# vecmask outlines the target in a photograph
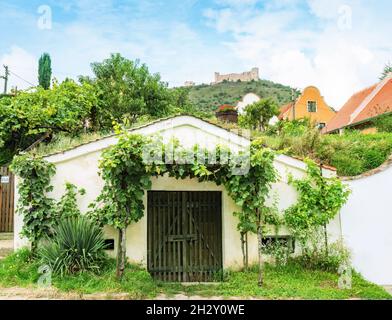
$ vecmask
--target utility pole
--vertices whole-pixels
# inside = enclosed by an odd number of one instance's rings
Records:
[[[9,67],[5,65],[4,64],[5,74],[5,75],[0,77],[3,79],[4,79],[4,94],[7,94],[8,76],[9,78]]]
[[[292,105],[293,115],[293,119],[294,121],[296,116],[295,113],[295,105],[296,99],[295,94],[295,90],[293,87],[291,92],[292,96],[291,98],[292,98],[293,107]]]

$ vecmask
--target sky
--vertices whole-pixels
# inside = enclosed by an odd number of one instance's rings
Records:
[[[312,84],[319,88],[327,103],[336,109],[340,109],[344,103],[353,93],[377,82],[384,65],[392,60],[392,21],[390,17],[392,1],[388,0],[214,0],[142,0],[136,1],[114,0],[55,0],[38,1],[34,0],[0,0],[0,76],[4,74],[3,64],[8,65],[11,72],[9,84],[24,89],[37,84],[37,67],[39,55],[47,51],[52,57],[53,76],[60,81],[67,77],[76,79],[78,75],[91,75],[90,63],[100,61],[117,52],[132,60],[138,59],[147,64],[151,72],[159,72],[163,80],[171,86],[180,86],[187,80],[199,83],[211,83],[214,79],[214,72],[227,73],[248,71],[253,67],[259,67],[261,78],[302,89]],[[0,90],[4,81],[0,79]]]

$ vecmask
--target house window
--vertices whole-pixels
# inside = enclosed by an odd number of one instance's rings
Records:
[[[114,239],[105,239],[105,249],[108,250],[114,250]]]
[[[326,125],[326,123],[324,123],[320,122],[319,124],[318,122],[318,127],[320,130],[323,129]]]
[[[308,101],[307,104],[307,108],[308,112],[317,112],[317,105],[316,101]]]
[[[287,249],[290,253],[294,253],[295,251],[295,242],[293,237],[289,236],[268,236],[263,238],[262,239],[262,244],[265,249],[271,248],[271,246],[278,245],[283,247]]]

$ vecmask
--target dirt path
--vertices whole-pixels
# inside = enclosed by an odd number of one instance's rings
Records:
[[[67,293],[61,292],[54,288],[22,288],[18,287],[4,288],[0,288],[0,300],[124,300],[131,299],[127,293],[99,293],[89,294]],[[170,296],[162,294],[156,297],[156,300],[225,300],[226,298],[218,296],[207,297],[197,296],[187,296],[184,294],[178,294]],[[239,300],[245,298],[236,297],[232,297],[227,300]]]
[[[13,235],[10,233],[0,233],[0,259],[2,259],[13,251]]]

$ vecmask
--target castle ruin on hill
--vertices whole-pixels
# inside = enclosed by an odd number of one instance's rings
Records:
[[[220,83],[226,80],[227,81],[233,82],[240,81],[244,81],[259,80],[259,69],[256,67],[251,69],[251,71],[249,71],[241,73],[232,73],[223,75],[219,74],[221,73],[215,72],[215,81],[212,83],[215,84]]]

